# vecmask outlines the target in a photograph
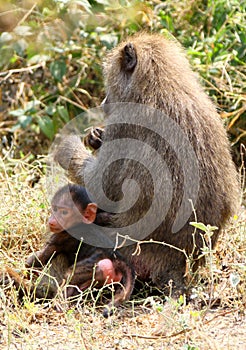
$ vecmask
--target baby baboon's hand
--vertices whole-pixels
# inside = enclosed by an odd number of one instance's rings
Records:
[[[27,258],[26,261],[25,266],[28,267],[38,267],[42,266],[42,256],[41,251],[38,251],[36,252]]]

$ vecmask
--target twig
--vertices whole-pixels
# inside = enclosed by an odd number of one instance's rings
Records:
[[[83,110],[85,110],[85,107],[84,107],[68,98],[64,96],[61,96],[60,94],[59,98],[64,100],[77,107]]]
[[[86,107],[83,103],[71,88],[71,92],[76,100],[77,100],[78,104],[86,110]]]
[[[188,257],[185,250],[183,249],[181,249],[173,245],[167,243],[163,241],[157,241],[152,239],[140,241],[131,237],[127,235],[122,235],[118,233],[117,234],[117,240],[118,238],[118,237],[123,238],[124,242],[123,240],[124,244],[126,240],[129,240],[135,243],[139,244],[139,246],[143,244],[158,244],[172,248],[182,253],[184,253],[187,259]],[[118,249],[122,247],[122,243],[120,243],[120,246],[116,246],[115,245],[114,250]],[[137,254],[139,250],[140,249],[138,247],[136,252],[133,253]]]
[[[160,335],[146,335],[130,334],[126,334],[123,336],[130,337],[134,337],[146,339],[158,339],[162,338],[162,339],[166,338],[170,338],[175,337],[182,334],[187,333],[195,329],[195,327],[190,328],[184,329],[178,332],[170,334],[171,335],[162,335],[160,332]],[[239,311],[241,309],[237,308],[239,309],[226,311],[217,315],[216,315],[212,318],[211,319],[204,322],[204,326],[208,324],[217,318],[221,316],[224,316],[233,312]]]
[[[0,73],[0,77],[2,76],[6,76],[2,79],[4,80],[6,80],[13,74],[23,72],[30,71],[34,69],[36,69],[40,67],[44,67],[45,65],[45,61],[41,61],[43,62],[36,64],[32,66],[16,69],[12,69],[7,71],[1,72]]]
[[[23,23],[32,12],[35,7],[36,7],[37,3],[35,3],[30,9],[23,17],[17,24],[16,26],[18,26]]]
[[[214,89],[220,96],[223,96],[223,94],[220,89],[219,89],[207,79],[203,78],[203,79],[206,83],[208,85]]]

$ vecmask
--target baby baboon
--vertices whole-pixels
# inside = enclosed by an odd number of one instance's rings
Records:
[[[204,243],[200,230],[193,235],[194,230],[189,223],[195,219],[189,199],[192,200],[198,221],[218,227],[212,237],[212,246],[216,243],[218,236],[229,217],[235,212],[238,199],[238,183],[237,174],[231,156],[225,130],[213,104],[202,89],[197,78],[191,69],[183,51],[178,43],[157,34],[140,33],[121,43],[109,53],[104,65],[106,88],[106,97],[102,106],[107,116],[102,146],[98,149],[97,157],[92,157],[76,135],[65,138],[56,151],[55,158],[63,168],[67,169],[70,177],[74,182],[84,184],[85,177],[90,180],[98,192],[97,174],[103,174],[102,187],[108,199],[114,202],[116,208],[111,225],[135,238],[148,225],[149,233],[142,238],[164,242],[168,245],[149,243],[141,244],[138,254],[132,255],[136,248],[135,244],[121,248],[123,255],[133,263],[138,277],[143,280],[149,279],[162,288],[172,279],[177,288],[183,288],[186,269],[186,258],[181,249],[196,260],[200,254]],[[131,191],[127,191],[128,178],[136,181],[139,191],[137,201],[129,208],[122,207],[122,199],[131,198]],[[112,153],[118,147],[121,153],[126,146],[125,139],[132,144],[128,154],[123,158],[122,153],[105,169],[104,167],[110,157],[110,144]],[[155,195],[160,196],[151,213]],[[96,200],[101,208],[114,212],[113,207],[106,209]],[[145,223],[143,219],[150,211],[151,215]],[[166,166],[158,167],[162,159]],[[201,259],[195,263],[195,268],[203,261]],[[139,230],[134,225],[139,222]],[[151,148],[156,151],[155,155],[151,152]],[[151,165],[149,170],[145,164]]]
[[[104,316],[108,316],[108,313],[112,311],[112,306],[117,306],[130,297],[133,288],[135,275],[132,266],[129,265],[118,252],[111,249],[107,249],[97,248],[81,242],[69,234],[71,233],[75,235],[80,232],[82,237],[81,229],[83,224],[87,225],[93,223],[96,219],[97,205],[91,202],[85,189],[78,185],[68,185],[63,187],[56,192],[52,200],[52,213],[49,219],[48,224],[52,234],[42,250],[38,251],[27,259],[26,264],[28,267],[32,266],[39,267],[45,264],[51,259],[51,275],[57,279],[59,285],[63,279],[69,280],[69,285],[76,286],[81,290],[86,290],[93,282],[97,287],[101,287],[107,284],[118,282],[116,286],[116,291],[113,300],[103,312]],[[52,283],[52,277],[47,283],[50,290],[43,293],[53,296],[57,289],[56,283]],[[77,288],[69,287],[66,293],[68,297],[77,294]],[[46,284],[46,280],[41,282],[38,290],[39,294],[42,293],[42,285]]]

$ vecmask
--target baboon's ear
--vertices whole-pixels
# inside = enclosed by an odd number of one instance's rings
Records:
[[[135,67],[137,63],[137,56],[134,45],[131,43],[127,43],[129,44],[126,44],[122,51],[122,67],[124,70],[129,72],[134,70]]]

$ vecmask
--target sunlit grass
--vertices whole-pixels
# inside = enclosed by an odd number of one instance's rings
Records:
[[[201,268],[196,278],[196,284],[192,290],[190,303],[182,295],[176,300],[146,285],[138,292],[109,319],[103,319],[102,312],[105,293],[102,289],[97,292],[90,288],[82,294],[76,302],[72,304],[65,300],[61,289],[53,300],[47,301],[33,300],[30,294],[25,295],[23,303],[19,301],[16,289],[12,284],[0,289],[0,308],[2,339],[2,344],[8,348],[25,346],[26,349],[31,349],[38,345],[49,348],[76,348],[79,341],[82,349],[105,349],[105,342],[111,348],[115,347],[120,349],[125,347],[136,348],[148,345],[154,349],[169,347],[176,349],[187,346],[191,349],[209,349],[217,344],[228,344],[232,341],[240,345],[244,338],[234,336],[242,333],[246,298],[245,294],[246,286],[245,251],[246,247],[245,232],[245,211],[237,214],[221,237],[214,253],[210,250],[206,267]],[[4,164],[1,179],[2,206],[0,226],[1,250],[1,272],[6,265],[15,269],[22,275],[27,275],[25,260],[30,253],[39,249],[43,245],[46,229],[46,220],[49,210],[49,204],[46,196],[45,177],[41,176],[40,181],[31,188],[28,175],[32,167],[21,160]],[[219,332],[224,322],[227,339],[222,336],[216,340],[213,335],[214,327]]]

